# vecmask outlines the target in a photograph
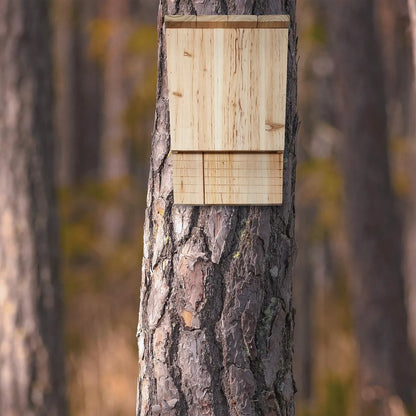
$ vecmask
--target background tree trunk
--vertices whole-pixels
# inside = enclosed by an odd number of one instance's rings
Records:
[[[73,27],[72,11],[73,7],[72,0],[62,0],[55,3],[52,21],[57,21],[53,25],[54,36],[53,39],[53,52],[55,72],[55,112],[54,116],[56,133],[59,138],[56,152],[58,183],[59,186],[69,186],[73,180],[73,170],[72,168],[74,156],[73,141],[74,134],[73,129],[74,121],[71,115],[71,98],[73,94],[73,84],[69,81],[73,78],[72,69],[72,57],[70,52],[72,51]]]
[[[414,115],[416,108],[416,0],[408,0],[410,22],[412,39],[413,75],[413,85],[411,97],[411,103],[410,107],[412,111],[409,118],[410,124],[409,128],[410,132],[410,143],[407,161],[409,166],[410,196],[408,205],[406,227],[405,233],[406,239],[406,267],[408,287],[408,299],[409,325],[410,335],[414,352],[416,355],[416,258],[415,254],[416,250],[416,180],[413,174],[416,161],[416,121]]]
[[[59,145],[57,157],[58,163],[59,184],[68,187],[98,180],[99,174],[100,156],[99,152],[102,132],[102,121],[103,79],[92,38],[98,29],[92,24],[98,13],[98,0],[61,0],[54,3],[55,24],[53,29],[55,44],[54,52],[56,68],[56,126],[59,139]]]
[[[295,0],[284,1],[222,0],[207,2],[173,1],[161,0],[159,15],[159,70],[157,90],[156,118],[153,139],[144,236],[144,252],[138,336],[140,370],[138,384],[137,416],[164,413],[174,415],[294,415],[294,386],[292,372],[293,334],[292,273],[294,258],[294,220],[295,140],[298,124],[296,113],[296,49]],[[166,71],[166,54],[164,45],[163,16],[167,14],[228,14],[290,14],[287,121],[284,163],[284,204],[280,207],[196,207],[174,206],[173,201]]]
[[[411,28],[413,39],[413,53],[414,67],[416,72],[416,0],[408,0],[409,10],[410,20],[411,24]]]
[[[402,264],[403,257],[400,221],[396,212],[395,201],[391,185],[387,146],[388,137],[383,80],[382,62],[374,25],[374,1],[350,0],[327,1],[329,13],[328,19],[335,62],[335,75],[340,127],[344,135],[341,160],[345,182],[345,204],[351,253],[353,277],[352,288],[360,356],[361,384],[363,414],[367,415],[376,408],[376,414],[384,414],[380,406],[392,395],[399,395],[407,405],[412,405],[413,369],[407,334],[407,321],[404,299]]]
[[[2,158],[0,165],[0,415],[5,416],[37,415],[60,416],[65,414],[63,354],[61,342],[61,317],[60,290],[57,269],[57,227],[53,186],[52,83],[48,1],[20,0],[5,0],[0,3],[0,151]]]
[[[112,26],[104,61],[104,73],[103,77],[105,87],[103,105],[103,130],[100,155],[101,167],[101,179],[108,188],[120,188],[120,195],[123,190],[123,185],[129,177],[129,158],[123,117],[128,100],[129,90],[124,69],[127,63],[125,51],[130,33],[126,18],[129,14],[129,2],[125,0],[106,0],[104,6],[104,15]],[[121,240],[125,231],[125,216],[121,204],[113,204],[106,208],[103,214],[103,231],[113,241]],[[116,192],[117,199],[123,199]]]

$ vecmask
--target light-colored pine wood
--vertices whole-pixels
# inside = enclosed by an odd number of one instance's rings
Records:
[[[257,16],[247,15],[228,15],[227,18],[227,28],[256,28],[257,26]]]
[[[179,29],[167,28],[166,33],[168,57],[168,82],[170,109],[171,137],[171,146],[173,151],[283,151],[284,147],[286,100],[287,57],[288,29],[225,29],[221,28],[201,29],[183,28]]]
[[[173,171],[174,203],[179,204],[204,205],[204,189],[203,166],[203,157],[202,153],[172,153]]]
[[[206,15],[202,16],[196,16],[197,26],[197,28],[217,28],[226,27],[227,25],[227,20],[228,20],[226,15]]]
[[[194,15],[166,15],[164,19],[166,28],[183,28],[181,27],[190,28],[196,28],[196,16]]]
[[[166,19],[166,30],[171,136],[171,145],[173,161],[174,200],[176,204],[208,205],[273,205],[282,203],[284,137],[285,133],[286,79],[288,32],[286,26],[290,22],[286,16],[195,16],[191,18],[187,15],[187,19]]]
[[[165,27],[168,28],[245,28],[289,28],[290,19],[288,15],[264,15],[260,16],[244,15],[203,15],[199,16],[193,15],[167,15],[165,18]]]
[[[257,21],[257,27],[260,28],[288,28],[290,23],[290,17],[287,15],[259,15]]]
[[[194,84],[192,79],[195,65],[199,54],[195,54],[197,42],[196,34],[203,32],[187,28],[182,29],[166,29],[166,39],[168,55],[168,78],[169,98],[170,120],[171,146],[171,150],[179,150],[185,146],[179,146],[175,144],[182,137],[186,144],[192,141],[192,137],[195,133],[195,125],[198,120],[196,112],[192,110],[194,96],[196,93]]]
[[[273,205],[282,203],[282,172],[283,168],[282,161],[283,155],[275,153],[271,154],[258,154],[254,153],[240,154],[231,153],[229,154],[212,154],[204,154],[204,182],[205,204],[209,205],[213,204],[240,205]]]
[[[282,203],[283,170],[283,155],[279,153],[173,153],[174,203],[179,204],[202,205],[274,205]]]

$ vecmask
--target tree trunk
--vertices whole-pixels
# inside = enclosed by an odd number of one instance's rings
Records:
[[[312,398],[313,390],[312,386],[313,376],[313,356],[314,336],[312,323],[314,316],[313,312],[314,288],[313,273],[311,273],[312,267],[309,256],[301,256],[297,262],[294,275],[296,283],[294,287],[295,297],[295,303],[297,315],[297,321],[295,335],[295,344],[296,356],[294,368],[298,393],[297,398],[298,402],[306,403]],[[303,244],[298,246],[306,249],[306,243],[303,239]]]
[[[103,214],[103,230],[108,239],[112,241],[120,241],[125,233],[125,226],[126,218],[119,200],[122,200],[122,195],[125,191],[125,184],[129,175],[129,157],[127,147],[127,140],[125,132],[123,114],[128,102],[128,88],[125,71],[126,61],[125,51],[128,40],[129,30],[127,23],[127,17],[129,13],[129,5],[127,0],[107,0],[104,4],[104,15],[112,26],[112,31],[109,37],[104,62],[104,69],[103,132],[101,140],[100,160],[101,164],[100,169],[101,179],[108,190],[112,189],[117,199],[114,204],[107,206]],[[119,192],[114,192],[115,188]]]
[[[411,107],[413,110],[410,117],[410,128],[411,140],[409,145],[410,149],[408,154],[410,189],[410,197],[409,199],[405,234],[406,236],[406,267],[408,287],[408,300],[409,322],[409,329],[414,353],[416,354],[416,256],[414,255],[416,251],[416,181],[413,176],[414,168],[416,161],[416,145],[415,141],[416,135],[416,121],[414,117],[414,113],[416,108],[416,0],[408,0],[410,22],[412,37],[413,63],[413,74],[412,103]]]
[[[72,79],[72,60],[71,51],[73,24],[71,16],[73,7],[72,0],[62,0],[55,3],[55,9],[52,16],[54,36],[53,37],[53,52],[55,72],[55,111],[54,116],[56,133],[59,138],[58,145],[56,151],[58,186],[69,186],[72,182],[72,168],[74,156],[73,147],[73,117],[71,117],[71,98],[73,90],[70,80]]]
[[[159,67],[155,127],[154,131],[144,236],[144,252],[140,310],[138,331],[139,365],[137,415],[167,414],[174,415],[294,415],[294,384],[292,373],[293,333],[292,277],[294,254],[295,139],[298,125],[296,110],[296,51],[295,0],[281,1],[218,0],[210,2],[173,1],[161,0],[159,14]],[[283,205],[278,207],[194,207],[173,205],[172,177],[166,73],[166,56],[162,24],[164,14],[291,14],[289,41],[286,142],[284,161],[284,188]]]
[[[413,39],[413,53],[414,67],[415,73],[416,71],[416,0],[408,0],[410,18],[412,35]]]
[[[61,315],[60,290],[57,269],[57,225],[52,181],[54,176],[53,164],[52,105],[52,78],[48,1],[20,0],[5,0],[0,3],[0,156],[0,396],[0,415],[5,416],[37,415],[60,416],[65,415],[63,352],[61,341]]]
[[[384,414],[380,408],[391,395],[399,395],[407,405],[412,405],[413,368],[407,335],[407,318],[405,310],[402,265],[403,260],[401,230],[390,180],[386,117],[382,62],[377,38],[375,34],[373,1],[351,0],[327,1],[330,14],[328,19],[336,68],[335,73],[340,125],[344,135],[341,159],[345,183],[346,209],[352,264],[352,281],[356,326],[359,345],[363,415],[373,414],[369,409],[377,409],[377,414]]]
[[[98,62],[98,57],[93,55],[91,44],[93,36],[99,36],[91,31],[92,24],[97,15],[97,10],[100,3],[98,0],[71,0],[71,9],[72,37],[71,41],[69,79],[65,80],[69,85],[70,93],[68,106],[70,112],[67,116],[71,121],[71,152],[67,156],[71,158],[70,163],[70,178],[71,184],[78,184],[99,179],[99,170],[100,158],[99,151],[102,132],[102,119],[103,81]]]

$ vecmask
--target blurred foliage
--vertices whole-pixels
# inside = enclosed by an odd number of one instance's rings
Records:
[[[132,186],[126,179],[122,184],[94,184],[90,183],[82,186],[60,190],[60,196],[61,216],[62,220],[61,233],[64,277],[65,285],[65,299],[69,310],[76,313],[76,308],[71,307],[78,301],[79,295],[85,296],[89,295],[93,298],[100,298],[100,302],[109,307],[113,304],[121,303],[122,307],[117,307],[118,313],[114,315],[109,308],[110,315],[108,323],[112,325],[129,321],[133,323],[134,319],[130,315],[137,299],[137,280],[139,259],[142,253],[138,251],[137,239],[143,218],[137,214],[131,218],[134,232],[127,236],[124,241],[108,241],[108,236],[102,233],[102,217],[110,205],[115,205],[114,201],[121,206],[139,206],[143,204],[144,200],[130,201],[128,205],[123,199],[114,198],[123,188],[131,192]],[[81,330],[79,321],[71,321],[68,330],[68,339],[69,345],[73,345],[72,338],[76,339],[84,334],[75,335]],[[115,288],[123,286],[123,300],[116,296]],[[126,310],[125,301],[132,306]],[[84,342],[89,343],[88,337],[84,337]],[[132,342],[135,337],[132,331]],[[131,348],[136,348],[134,342]]]
[[[316,410],[313,410],[309,407],[301,404],[298,410],[299,416],[348,416],[352,415],[352,402],[353,398],[354,384],[352,380],[346,380],[338,378],[334,376],[328,376],[328,378],[322,382],[322,396],[316,407]]]
[[[136,28],[128,40],[127,49],[132,56],[140,56],[145,58],[145,62],[140,69],[142,73],[141,82],[135,85],[130,98],[123,113],[123,124],[125,127],[127,137],[132,137],[131,145],[131,149],[133,153],[133,159],[140,160],[147,159],[149,155],[149,147],[145,135],[148,136],[151,126],[149,122],[153,123],[153,117],[156,101],[156,93],[157,67],[155,63],[157,59],[157,33],[156,28],[152,27]]]
[[[104,67],[106,60],[108,44],[111,38],[115,31],[116,27],[116,22],[109,19],[101,18],[96,18],[91,21],[88,30],[89,37],[90,41],[88,47],[89,56],[93,59],[97,61],[102,67]]]
[[[157,49],[157,29],[153,26],[142,26],[134,28],[125,48],[129,54],[142,56],[144,55],[151,56],[155,56]]]
[[[315,158],[310,158],[299,164],[297,173],[301,185],[302,199],[304,204],[311,204],[315,206],[317,211],[315,219],[311,226],[310,235],[312,240],[316,239],[320,240],[334,229],[339,229],[340,225],[340,217],[342,203],[343,187],[342,178],[335,160],[332,158],[319,159]]]
[[[98,64],[104,74],[109,57],[109,43],[122,30],[122,83],[127,89],[119,92],[124,101],[120,117],[114,117],[120,137],[114,137],[115,146],[121,144],[127,165],[126,175],[109,180],[100,175],[62,186],[59,192],[61,223],[62,264],[66,313],[66,345],[70,415],[125,415],[134,413],[137,367],[137,350],[135,332],[137,321],[140,266],[142,255],[142,239],[151,133],[155,106],[157,67],[157,32],[155,27],[135,21],[129,16],[115,19],[103,16],[99,9],[89,9],[92,3],[81,3],[76,6],[74,0],[68,0],[86,26],[80,29],[86,34],[85,51],[79,54],[82,58]],[[108,233],[106,219],[115,215],[124,223],[120,232],[112,236]],[[67,14],[57,12],[55,19],[68,19]],[[98,142],[94,149],[100,158],[101,149]],[[57,74],[61,79],[71,73],[62,71]],[[104,76],[101,89],[105,92],[106,85]],[[69,19],[70,26],[75,23]]]
[[[296,200],[297,210],[299,254],[307,266],[295,270],[295,293],[303,293],[298,287],[311,280],[308,293],[311,310],[299,314],[310,321],[312,339],[305,339],[305,335],[297,333],[295,340],[295,365],[300,389],[310,387],[310,391],[300,391],[297,397],[297,413],[301,416],[355,416],[354,409],[357,381],[357,349],[354,332],[349,283],[343,203],[344,195],[343,180],[337,156],[340,133],[334,124],[332,79],[333,65],[332,59],[328,53],[327,36],[320,4],[303,1],[299,5],[299,46],[300,50],[299,83],[299,107],[302,117],[298,145],[297,190]],[[308,358],[299,354],[308,354],[312,365],[308,374],[299,362]],[[295,299],[297,309],[304,309],[304,294]]]
[[[324,25],[322,22],[314,21],[311,24],[306,27],[304,31],[304,35],[305,39],[311,43],[319,45],[325,45],[327,42],[327,37]]]
[[[390,141],[390,154],[392,159],[393,171],[393,176],[392,180],[394,189],[400,198],[405,199],[410,196],[411,188],[411,178],[409,175],[409,166],[413,163],[409,160],[409,156],[411,153],[411,146],[414,144],[408,138],[402,137],[396,137]]]

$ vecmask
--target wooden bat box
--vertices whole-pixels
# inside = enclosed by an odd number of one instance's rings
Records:
[[[283,161],[285,130],[287,64],[289,15],[262,16],[216,16],[165,16],[171,143],[173,163],[174,203],[179,204],[204,205],[273,205],[282,203]]]

